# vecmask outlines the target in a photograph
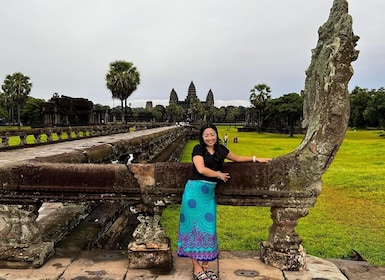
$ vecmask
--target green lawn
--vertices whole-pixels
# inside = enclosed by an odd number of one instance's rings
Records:
[[[296,229],[302,238],[304,246],[308,254],[325,258],[346,258],[353,254],[353,249],[357,251],[373,265],[385,265],[385,153],[385,138],[380,136],[381,131],[348,131],[335,159],[323,177],[323,189],[314,208],[311,208],[307,217],[301,219]],[[218,206],[218,226],[219,244],[221,250],[259,250],[259,242],[268,238],[268,230],[272,222],[270,218],[270,209],[266,207],[244,207]],[[229,149],[236,154],[245,155],[256,155],[260,157],[277,157],[285,154],[296,148],[302,139],[303,135],[296,135],[291,138],[286,135],[249,133],[238,133],[235,127],[218,127],[221,138],[227,132],[229,136]],[[175,251],[179,214],[179,205],[171,205],[165,211],[161,219]],[[191,150],[198,141],[188,141],[181,159],[182,162],[191,162]],[[238,136],[238,143],[231,142],[234,136]]]

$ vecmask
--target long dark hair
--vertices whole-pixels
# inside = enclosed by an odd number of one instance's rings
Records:
[[[201,127],[200,132],[199,139],[200,145],[206,148],[206,144],[204,143],[203,136],[203,132],[208,128],[210,128],[214,130],[217,136],[217,140],[215,144],[214,145],[215,154],[214,154],[217,159],[223,160],[225,159],[227,154],[223,148],[223,146],[219,144],[219,137],[217,128],[214,124],[210,123],[206,123]]]

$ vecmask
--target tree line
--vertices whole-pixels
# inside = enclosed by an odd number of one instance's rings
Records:
[[[265,84],[257,84],[250,91],[250,107],[239,106],[215,107],[205,108],[198,98],[191,101],[190,108],[187,110],[173,103],[167,106],[157,105],[152,108],[131,108],[127,104],[127,100],[140,84],[140,73],[132,62],[122,61],[113,61],[109,66],[105,79],[107,89],[111,90],[112,98],[121,100],[121,105],[113,108],[99,104],[94,104],[94,110],[106,110],[115,115],[120,115],[120,120],[125,121],[129,115],[129,121],[182,122],[190,121],[194,122],[204,120],[217,123],[243,123],[256,127],[258,131],[265,131],[270,127],[286,127],[291,131],[296,126],[300,126],[303,112],[303,97],[297,93],[289,93],[277,98],[271,98],[271,88]],[[46,100],[29,96],[32,88],[31,78],[19,72],[7,75],[1,87],[0,98],[0,119],[3,123],[16,124],[23,122],[27,124],[38,124],[41,116],[40,105]],[[361,128],[373,127],[385,129],[385,90],[382,86],[379,90],[355,87],[350,96],[351,113],[349,123],[350,127]]]
[[[383,86],[377,90],[373,89],[369,90],[365,88],[355,87],[352,91],[350,95],[350,105],[351,103],[349,126],[355,128],[369,128],[369,127],[385,129],[385,89]]]

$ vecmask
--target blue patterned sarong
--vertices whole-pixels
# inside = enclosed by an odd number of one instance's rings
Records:
[[[202,261],[211,261],[216,259],[219,255],[217,234],[216,229],[216,203],[215,192],[216,182],[212,182],[203,180],[190,180],[186,183],[182,199],[180,215],[178,238],[178,248],[177,252],[179,257],[187,257]]]

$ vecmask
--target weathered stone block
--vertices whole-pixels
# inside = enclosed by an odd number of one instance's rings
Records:
[[[35,244],[30,244],[28,248],[18,248],[4,247],[0,248],[1,253],[0,256],[0,268],[13,268],[17,269],[38,268],[42,266],[54,253],[54,242],[40,242]]]
[[[284,271],[300,271],[306,269],[306,254],[304,249],[301,244],[297,250],[293,249],[288,249],[284,250],[276,251],[274,247],[271,243],[267,242],[261,242],[261,260],[265,263],[273,266]]]
[[[140,246],[141,245],[137,246],[130,244],[128,250],[129,268],[142,269],[157,269],[164,270],[168,271],[172,269],[173,265],[172,253],[169,245],[169,241],[167,238],[167,243],[159,244],[148,244]]]

